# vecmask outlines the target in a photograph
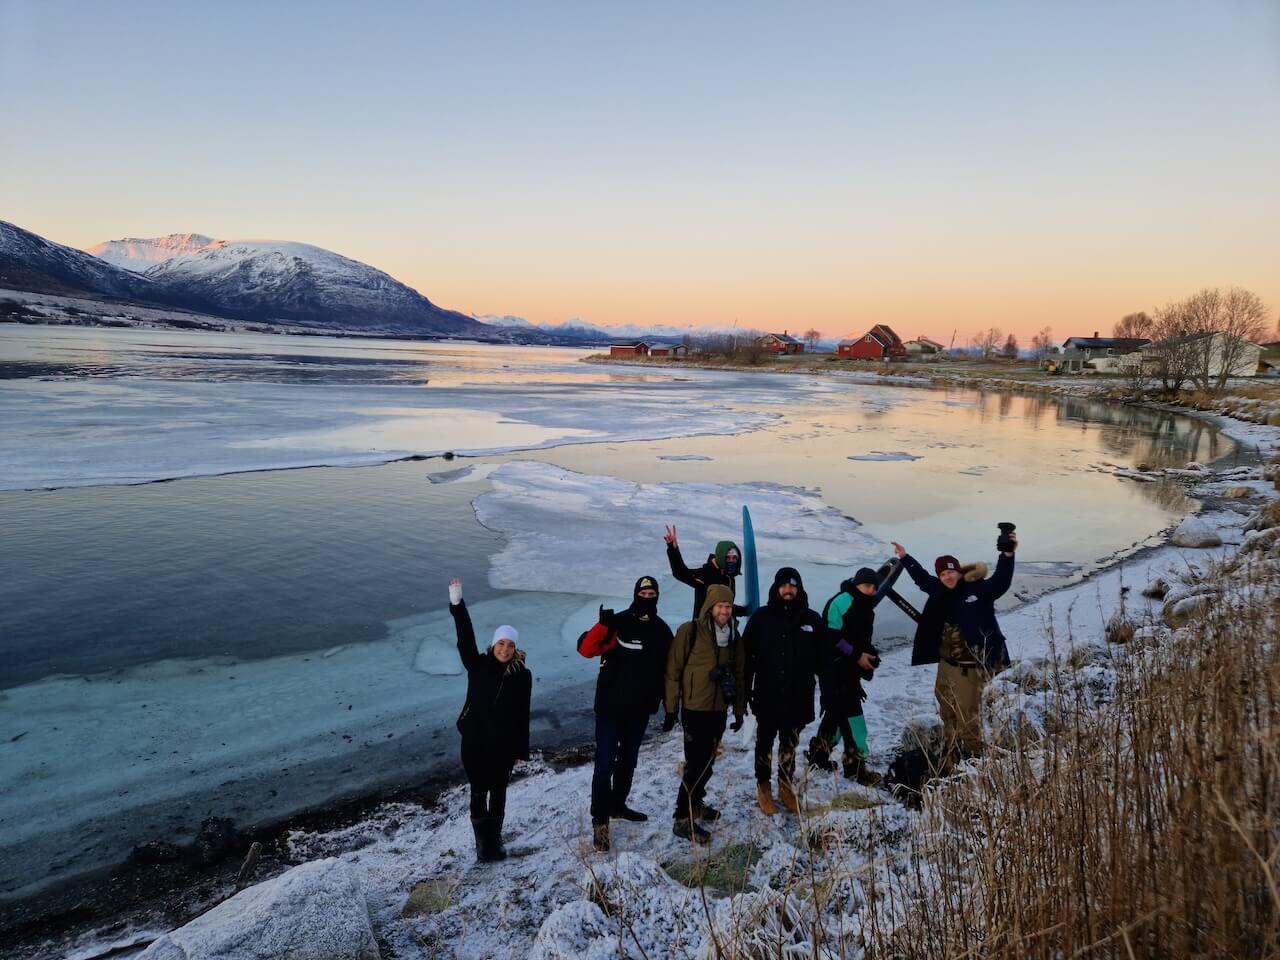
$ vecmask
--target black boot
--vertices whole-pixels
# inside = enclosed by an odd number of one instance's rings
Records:
[[[475,841],[477,862],[486,862],[490,859],[489,855],[488,827],[487,829],[488,818],[476,818],[471,819]]]
[[[611,819],[620,819],[632,822],[646,822],[649,818],[646,814],[628,807],[625,803],[616,804],[611,813]]]
[[[715,822],[719,820],[721,816],[721,812],[717,809],[707,804],[703,801],[698,801],[693,808],[693,818],[707,822]]]
[[[815,737],[810,740],[808,748],[805,752],[806,761],[811,768],[832,772],[837,769],[837,764],[831,759],[829,749],[821,739]]]
[[[860,785],[870,787],[879,787],[883,781],[881,775],[867,768],[865,760],[862,756],[846,757],[843,764],[843,774],[846,779],[854,780]]]
[[[506,859],[507,855],[501,836],[503,821],[503,817],[488,817],[488,860],[497,861]]]

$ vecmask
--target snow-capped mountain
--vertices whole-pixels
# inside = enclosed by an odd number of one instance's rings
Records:
[[[0,287],[34,292],[81,296],[120,298],[154,301],[162,300],[163,294],[154,284],[143,277],[120,268],[82,251],[55,243],[6,221],[0,221]]]
[[[128,238],[103,242],[87,248],[86,252],[123,269],[141,273],[155,265],[178,256],[192,255],[209,248],[223,245],[226,241],[216,240],[200,233],[170,234],[159,238]]]
[[[288,321],[313,325],[377,331],[473,335],[484,332],[484,327],[465,315],[440,308],[425,297],[380,270],[316,246],[294,242],[256,241],[222,241],[191,254],[171,257],[150,267],[143,276],[173,297],[193,307],[255,321]]]

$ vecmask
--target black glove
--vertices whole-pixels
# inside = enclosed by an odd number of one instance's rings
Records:
[[[598,622],[607,627],[611,626],[615,613],[613,609],[607,609],[600,605],[599,609]]]
[[[662,732],[669,732],[673,730],[677,722],[677,714],[673,712],[669,712],[665,714],[662,726]]]
[[[738,732],[743,727],[745,718],[739,714],[731,725],[730,723],[729,729],[734,732]]]

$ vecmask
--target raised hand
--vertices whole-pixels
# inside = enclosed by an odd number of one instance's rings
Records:
[[[896,542],[891,542],[894,549],[895,556],[900,559],[904,558],[907,554],[906,549],[900,544]]]
[[[678,547],[678,542],[676,528],[674,525],[665,527],[664,540],[667,546]]]
[[[613,609],[605,608],[601,604],[599,607],[598,622],[607,627],[611,626],[616,612]]]
[[[448,589],[450,605],[455,606],[462,602],[462,581],[455,577],[449,583]]]

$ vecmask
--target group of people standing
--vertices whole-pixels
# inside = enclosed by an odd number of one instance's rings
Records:
[[[815,719],[815,692],[822,717],[805,755],[812,768],[836,771],[833,751],[843,741],[843,775],[871,787],[881,778],[869,769],[863,683],[872,679],[880,659],[874,643],[875,608],[892,588],[892,579],[868,567],[857,571],[819,613],[811,608],[799,571],[787,566],[776,571],[765,604],[753,612],[735,602],[735,583],[741,569],[741,551],[732,541],[721,541],[703,565],[693,570],[684,563],[674,526],[664,535],[671,575],[694,590],[692,617],[674,632],[658,614],[659,585],[656,577],[644,575],[635,582],[631,604],[623,611],[599,608],[597,623],[578,638],[579,654],[601,660],[595,694],[596,746],[590,805],[594,849],[610,850],[610,820],[645,821],[648,815],[627,806],[640,747],[651,717],[662,707],[664,733],[681,725],[685,757],[673,809],[673,834],[696,843],[707,843],[720,813],[705,798],[724,730],[741,730],[748,709],[756,716],[755,767],[758,806],[765,815],[801,810],[795,786],[796,755],[802,730]],[[944,733],[943,768],[982,751],[981,692],[988,678],[1009,664],[1007,648],[995,617],[994,603],[1011,585],[1017,534],[1002,545],[994,576],[987,577],[985,564],[962,565],[950,554],[937,557],[932,575],[895,542],[897,560],[928,599],[918,619],[911,664],[939,664],[935,690]],[[471,811],[479,860],[505,857],[501,836],[506,789],[515,761],[527,758],[531,679],[513,626],[498,626],[489,649],[481,655],[457,579],[450,583],[450,610],[456,624],[459,652],[468,676],[467,698],[457,725],[462,735],[462,760],[471,788]],[[774,744],[778,752],[776,801],[773,790]]]

